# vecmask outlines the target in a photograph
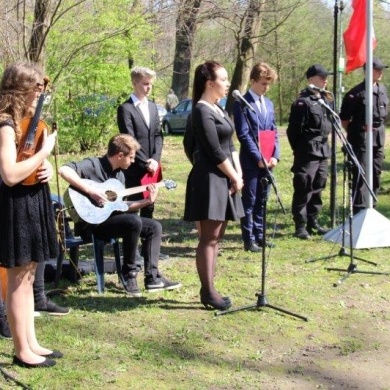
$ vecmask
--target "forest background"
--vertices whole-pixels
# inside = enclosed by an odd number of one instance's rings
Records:
[[[3,12],[0,18],[0,71],[8,64],[17,60],[28,59],[40,63],[51,80],[48,89],[49,96],[42,116],[50,123],[55,120],[59,129],[59,143],[60,153],[95,151],[106,144],[108,138],[117,132],[116,107],[127,98],[131,90],[129,68],[136,65],[149,67],[158,72],[152,98],[163,106],[169,88],[173,88],[180,99],[190,96],[193,70],[201,62],[211,59],[221,62],[227,68],[233,88],[244,92],[248,84],[250,67],[261,59],[277,69],[279,81],[267,94],[274,102],[279,124],[287,121],[290,104],[305,85],[305,71],[312,63],[321,63],[328,69],[332,69],[334,45],[334,14],[337,6],[340,32],[345,30],[351,14],[351,1],[313,0],[150,0],[0,0]],[[374,55],[378,56],[386,63],[390,63],[390,48],[386,43],[389,35],[390,2],[386,0],[374,0],[374,27],[378,45]],[[345,92],[364,77],[362,69],[342,77]],[[339,38],[337,52],[341,50],[342,42]],[[389,84],[389,78],[385,76],[384,82]]]

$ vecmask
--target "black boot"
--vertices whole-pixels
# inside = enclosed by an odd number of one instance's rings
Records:
[[[4,303],[1,299],[0,301],[0,334],[2,337],[10,339],[12,337],[7,319],[6,310],[6,308]]]
[[[309,221],[307,225],[307,229],[310,234],[318,234],[322,235],[326,234],[329,230],[321,226],[316,219]]]
[[[311,237],[308,231],[307,231],[305,227],[296,227],[296,230],[294,236],[300,239],[306,240],[310,240],[311,238]]]

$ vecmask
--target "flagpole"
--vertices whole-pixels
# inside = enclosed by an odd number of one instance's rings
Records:
[[[366,123],[366,153],[365,157],[366,169],[366,178],[369,188],[373,189],[373,114],[373,42],[372,38],[373,28],[373,5],[372,0],[366,0],[366,56],[365,79],[366,103],[365,111]],[[367,190],[366,205],[367,208],[373,208],[373,199],[371,195],[369,195]]]
[[[335,106],[336,112],[340,112],[342,96],[342,77],[344,70],[344,58],[342,58],[342,27],[341,18],[344,7],[343,1],[341,0],[339,6],[339,1],[335,0],[334,13],[334,30],[333,53],[333,93],[335,101]],[[337,184],[337,156],[336,152],[337,144],[337,137],[333,128],[331,135],[331,154],[330,177],[330,205],[331,227],[334,228],[336,223],[336,204],[337,198],[336,194]]]
[[[334,228],[336,221],[336,196],[337,174],[336,147],[337,147],[336,138],[336,134],[334,129],[332,129],[331,136],[331,153],[330,176],[330,205],[331,227]],[[335,98],[335,106],[337,103],[336,99],[337,95],[337,88],[338,68],[337,64],[338,58],[338,19],[339,7],[338,0],[335,0],[334,11],[334,20],[333,53],[333,94]]]

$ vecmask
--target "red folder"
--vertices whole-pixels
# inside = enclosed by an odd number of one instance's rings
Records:
[[[259,148],[260,151],[265,160],[268,162],[273,156],[275,149],[275,131],[271,130],[259,130],[258,132]]]
[[[160,163],[155,173],[153,174],[149,172],[148,172],[142,177],[141,181],[141,185],[147,185],[157,183],[161,181],[162,179],[162,171]],[[149,191],[144,191],[143,194],[144,199],[148,198],[149,196]]]

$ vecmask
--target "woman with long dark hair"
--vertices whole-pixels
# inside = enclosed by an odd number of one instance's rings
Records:
[[[231,306],[231,299],[220,295],[214,285],[215,273],[219,244],[229,220],[237,220],[244,215],[241,199],[238,193],[243,187],[242,173],[238,156],[232,141],[234,126],[227,113],[217,104],[218,100],[226,96],[230,85],[226,69],[220,64],[214,61],[208,61],[196,67],[193,88],[192,129],[195,142],[195,150],[193,154],[193,166],[187,182],[186,198],[184,219],[188,221],[199,221],[199,241],[196,253],[196,265],[201,284],[200,297],[202,304],[207,308],[212,308],[224,310]]]
[[[37,264],[48,258],[55,258],[57,254],[57,242],[54,215],[48,182],[52,175],[52,169],[46,159],[54,147],[56,134],[47,135],[46,128],[42,134],[42,143],[28,159],[18,159],[18,147],[22,142],[22,135],[25,130],[21,125],[21,120],[29,114],[43,90],[44,84],[42,71],[33,64],[20,62],[6,67],[2,77],[0,87],[0,172],[2,181],[0,187],[0,237],[0,266],[7,268],[7,289],[6,298],[7,314],[15,349],[13,363],[26,368],[53,366],[56,362],[50,358],[62,357],[61,353],[40,346],[35,335],[33,283]],[[37,170],[38,183],[29,185],[21,184]]]

